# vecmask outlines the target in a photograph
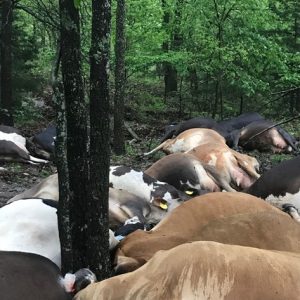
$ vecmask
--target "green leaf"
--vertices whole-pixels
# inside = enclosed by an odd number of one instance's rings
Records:
[[[81,0],[74,0],[74,5],[76,9],[79,9],[80,4]]]

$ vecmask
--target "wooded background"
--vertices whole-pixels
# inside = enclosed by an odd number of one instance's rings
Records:
[[[173,110],[182,118],[187,113],[191,115],[210,115],[219,119],[234,115],[242,111],[257,111],[275,116],[282,113],[290,114],[300,109],[300,71],[299,39],[300,31],[300,7],[297,0],[247,0],[243,1],[227,0],[193,0],[127,0],[126,5],[126,41],[125,46],[126,106],[131,109],[140,117],[146,112]],[[26,100],[49,84],[51,71],[56,52],[59,29],[59,13],[57,0],[39,0],[29,1],[14,1],[12,37],[13,71],[13,98],[15,102],[17,120],[26,117],[26,110],[30,110],[30,105]],[[91,6],[89,1],[80,1],[81,27],[81,38],[84,78],[84,83],[88,83],[91,24]],[[116,35],[116,1],[112,1],[112,34],[110,70],[114,72],[116,65],[115,47]],[[111,87],[114,87],[114,77],[111,76]],[[2,17],[2,23],[8,21]],[[1,92],[5,93],[3,86]]]

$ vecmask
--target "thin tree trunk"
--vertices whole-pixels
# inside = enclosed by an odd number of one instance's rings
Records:
[[[125,4],[125,0],[117,0],[116,25],[116,34],[115,55],[116,59],[115,74],[115,87],[114,110],[114,150],[117,155],[125,154],[124,122],[124,108],[125,74],[125,19],[126,13]]]
[[[88,146],[87,131],[86,104],[85,105],[81,69],[80,35],[79,18],[79,12],[74,6],[74,2],[67,0],[59,0],[60,7],[61,37],[62,70],[65,100],[67,129],[67,162],[69,174],[69,190],[70,188],[69,200],[61,197],[59,201],[65,201],[59,206],[69,207],[69,220],[72,230],[71,234],[72,242],[72,263],[70,266],[66,265],[64,260],[62,263],[65,270],[73,271],[88,265],[87,260],[86,228],[87,218],[86,214],[88,201],[87,196],[87,186],[88,180],[86,163],[87,157],[87,144]],[[64,223],[58,225],[61,232],[65,230]],[[67,236],[66,232],[60,236]],[[62,253],[66,250],[62,248]],[[61,181],[61,176],[58,177]]]
[[[90,55],[91,64],[90,79],[90,130],[91,134],[90,155],[90,185],[89,191],[91,196],[88,205],[87,215],[88,245],[86,255],[89,261],[89,266],[95,273],[99,281],[110,276],[109,238],[108,205],[109,177],[110,152],[109,141],[109,90],[108,81],[110,40],[111,0],[93,0],[92,5],[93,16],[92,19],[92,39]]]
[[[60,197],[58,213],[58,222],[60,229],[63,225],[63,230],[59,230],[61,248],[62,272],[64,274],[73,269],[71,228],[70,219],[70,207],[69,205],[70,201],[69,194],[70,196],[69,183],[69,173],[67,163],[67,155],[66,150],[67,144],[66,140],[67,136],[66,122],[65,107],[65,103],[63,95],[63,86],[61,82],[59,82],[58,75],[61,56],[60,41],[58,41],[56,57],[52,69],[52,86],[54,95],[53,95],[56,113],[56,129],[55,152],[55,160],[58,172],[59,190],[59,197]]]
[[[165,102],[167,97],[170,92],[177,91],[177,71],[175,67],[169,62],[165,62],[163,63],[164,77],[164,83],[165,87],[164,96]],[[166,0],[162,0],[161,5],[162,5],[163,15],[163,25],[166,29],[169,25],[170,21],[170,15],[166,7]],[[164,52],[168,52],[170,47],[168,42],[166,41],[165,41],[162,46]]]
[[[11,43],[12,33],[13,7],[13,2],[10,0],[3,0],[2,5],[2,12],[1,45],[1,100],[0,123],[10,126],[14,126],[13,115],[13,108],[12,83],[12,47]]]

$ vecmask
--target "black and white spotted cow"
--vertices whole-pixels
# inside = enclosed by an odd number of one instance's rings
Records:
[[[119,189],[123,189],[142,198],[147,200],[153,206],[157,206],[167,210],[171,211],[182,203],[182,201],[188,200],[190,197],[185,194],[166,182],[162,182],[152,177],[141,171],[136,170],[130,167],[124,166],[110,166],[110,183],[111,187]]]
[[[1,299],[6,300],[72,300],[72,291],[77,291],[96,281],[95,275],[89,269],[82,269],[73,274],[66,274],[65,278],[63,278],[58,267],[53,262],[46,258],[37,254],[11,251],[0,251],[0,283]]]
[[[163,219],[168,212],[168,202],[162,198],[155,198],[152,206],[150,202],[150,198],[147,198],[131,193],[124,189],[109,188],[109,223],[110,229],[115,230],[124,224],[129,219],[137,216],[143,224],[156,224]],[[53,174],[43,180],[29,189],[20,194],[13,197],[6,203],[11,203],[18,200],[28,198],[38,198],[49,199],[59,201],[58,178],[57,174]]]
[[[1,126],[0,131],[0,161],[10,161],[25,162],[33,164],[46,163],[48,161],[41,159],[37,158],[30,155],[28,150],[26,147],[26,139],[21,135],[19,131],[11,127],[5,126]]]
[[[26,199],[13,202],[5,206],[0,209],[0,250],[5,251],[18,251],[38,254],[48,258],[60,267],[61,263],[60,246],[57,217],[57,201],[37,199]],[[113,231],[110,231],[110,249],[114,248],[118,242],[114,237]]]
[[[264,199],[272,204],[281,208],[284,204],[288,203],[292,205],[300,211],[300,156],[295,157],[295,158],[281,162],[281,163],[264,173],[255,183],[246,190],[246,192],[253,195]]]

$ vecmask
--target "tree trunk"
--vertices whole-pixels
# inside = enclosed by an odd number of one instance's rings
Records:
[[[10,126],[14,126],[13,115],[13,107],[12,84],[12,47],[11,43],[12,31],[13,9],[13,2],[10,0],[3,0],[2,5],[2,12],[1,45],[1,75],[0,73],[1,81],[1,102],[0,119],[0,123]]]
[[[87,216],[88,244],[86,255],[89,261],[89,266],[97,276],[98,281],[109,277],[110,273],[109,238],[108,205],[109,177],[110,150],[109,143],[109,88],[108,83],[110,38],[111,0],[93,0],[92,5],[92,38],[90,56],[91,65],[90,74],[90,130],[91,134],[90,153],[90,184],[89,186],[90,200],[88,204]]]
[[[169,62],[165,62],[163,63],[164,77],[164,82],[165,86],[164,97],[166,101],[167,96],[170,92],[177,91],[177,72],[175,67]],[[166,7],[166,0],[162,0],[163,20],[163,25],[167,30],[167,28],[170,24],[170,15]],[[169,48],[169,44],[167,41],[163,43],[162,47],[164,52],[168,52],[170,47]]]
[[[86,227],[87,223],[87,215],[86,215],[88,199],[87,198],[87,186],[88,180],[86,163],[87,155],[87,143],[88,145],[87,132],[86,105],[84,99],[84,95],[81,70],[79,12],[74,6],[74,2],[67,0],[59,0],[60,12],[60,21],[62,73],[64,89],[67,130],[67,163],[69,175],[69,199],[60,197],[60,207],[69,208],[69,224],[71,224],[71,237],[64,231],[68,224],[64,224],[64,218],[59,218],[59,224],[60,236],[72,239],[72,264],[67,266],[65,261],[62,260],[63,270],[73,271],[83,267],[88,267],[87,258],[87,246],[86,239],[87,231]],[[62,253],[70,250],[62,248]],[[60,177],[59,175],[59,180],[68,180]],[[59,215],[65,213],[59,211]],[[66,261],[70,264],[70,259]]]
[[[117,0],[116,25],[116,32],[115,55],[116,59],[115,74],[115,87],[114,110],[114,150],[117,155],[125,154],[124,124],[124,101],[125,79],[125,18],[126,14],[125,5],[125,0]]]

